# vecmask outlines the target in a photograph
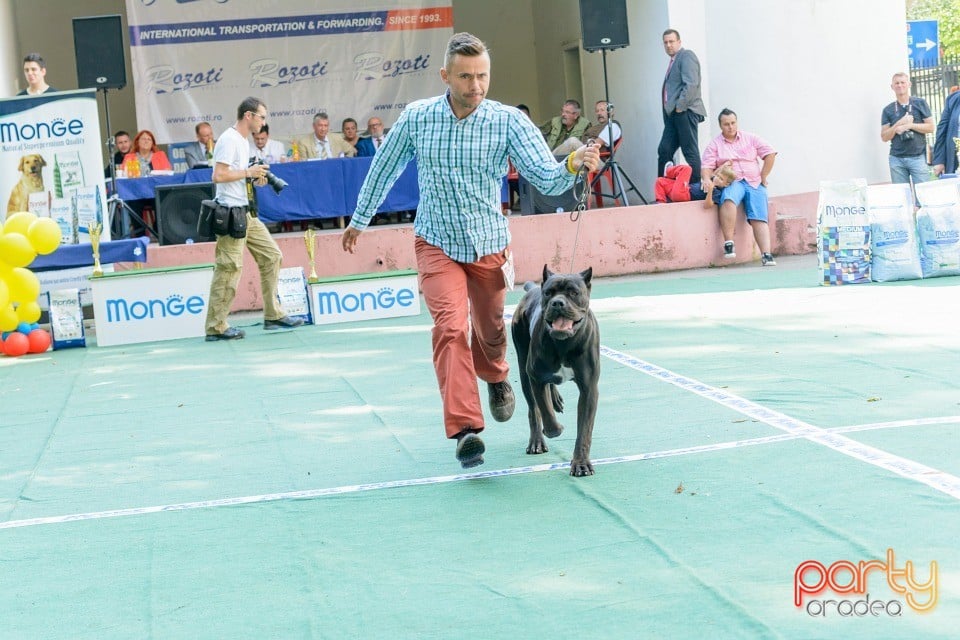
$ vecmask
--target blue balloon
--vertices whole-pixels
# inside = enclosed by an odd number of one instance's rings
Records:
[[[24,322],[20,322],[17,327],[16,331],[26,335],[30,333],[31,329],[30,323]]]
[[[2,332],[2,334],[0,334],[0,341],[5,341],[10,334],[12,332]]]
[[[31,323],[30,328],[31,326],[31,331],[41,328],[39,322],[33,322],[35,323]]]

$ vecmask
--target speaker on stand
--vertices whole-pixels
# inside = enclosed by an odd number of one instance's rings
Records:
[[[107,15],[104,16],[73,18],[73,26],[78,82],[79,88],[114,89],[122,89],[126,84],[125,60],[122,36],[121,15]]]
[[[580,0],[580,10],[583,48],[589,52],[604,49],[613,49],[626,47],[630,45],[627,19],[626,0]]]
[[[117,15],[73,18],[73,31],[79,88],[94,88],[103,95],[105,113],[107,156],[108,160],[112,165],[116,151],[109,111],[108,89],[121,89],[126,85],[125,58],[123,44],[121,16]],[[148,233],[158,238],[156,230],[145,222],[140,214],[125,203],[117,196],[116,167],[111,167],[109,196],[107,206],[110,227],[119,231],[122,237],[131,237],[130,219],[136,221]]]
[[[622,201],[628,207],[627,191],[634,191],[644,204],[649,204],[642,194],[616,160],[616,145],[613,145],[612,124],[614,117],[614,106],[610,99],[606,56],[608,51],[629,46],[629,36],[626,0],[579,0],[583,48],[589,52],[601,51],[602,57],[605,98],[610,126],[608,138],[611,142],[609,157],[599,170],[588,188],[595,193]],[[599,192],[601,176],[609,172],[614,189],[614,194],[604,194]],[[629,189],[624,189],[624,181],[629,185]]]
[[[175,185],[157,186],[155,191],[157,224],[160,245],[188,244],[213,240],[216,238],[199,236],[197,226],[202,200],[214,199],[214,184],[209,182]]]

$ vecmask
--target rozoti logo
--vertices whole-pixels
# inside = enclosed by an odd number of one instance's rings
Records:
[[[204,311],[205,305],[203,298],[195,295],[184,299],[180,294],[174,294],[165,299],[131,300],[124,298],[107,299],[106,303],[107,323],[152,320],[160,318],[178,317],[184,314],[198,315]]]
[[[375,80],[380,78],[395,77],[406,74],[424,71],[429,68],[430,54],[420,54],[415,58],[401,58],[391,59],[378,52],[367,52],[356,55],[353,61],[357,69],[355,77],[356,80]]]
[[[251,87],[270,87],[314,79],[322,78],[327,72],[328,61],[313,61],[283,65],[278,60],[269,58],[262,58],[249,63],[252,72]]]
[[[875,560],[854,562],[840,559],[828,566],[814,560],[808,560],[798,565],[794,577],[794,605],[804,609],[811,617],[825,617],[833,615],[844,617],[856,617],[885,615],[895,617],[903,615],[904,604],[897,596],[903,597],[908,607],[919,613],[931,612],[938,601],[938,569],[936,560],[931,562],[926,582],[921,582],[916,573],[912,561],[906,561],[903,568],[897,568],[893,549],[887,549],[886,562]],[[869,590],[871,577],[874,588],[878,587],[883,579],[896,596],[890,600],[876,599],[871,600]],[[828,591],[843,595],[851,594],[852,599],[809,599],[805,601],[805,596],[820,596]]]
[[[396,306],[410,307],[417,295],[412,289],[406,288],[399,289],[395,293],[392,288],[384,287],[375,292],[371,291],[362,292],[358,294],[351,293],[342,295],[335,291],[321,291],[317,293],[317,301],[318,315],[325,315],[358,313],[391,309]]]
[[[182,72],[169,65],[161,65],[150,68],[147,72],[146,90],[151,93],[159,94],[172,93],[178,91],[182,91],[219,84],[223,78],[223,67],[212,67],[208,69],[194,72]]]

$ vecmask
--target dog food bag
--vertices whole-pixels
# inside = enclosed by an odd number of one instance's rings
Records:
[[[50,216],[60,227],[63,244],[76,243],[75,227],[73,222],[74,218],[73,198],[52,198],[50,206]]]
[[[50,323],[54,350],[75,347],[86,347],[83,323],[83,316],[79,289],[73,288],[47,292]]]
[[[95,223],[103,223],[103,209],[99,186],[93,184],[92,186],[77,188],[75,198],[76,226],[78,242],[89,242],[89,229]],[[101,237],[104,231],[101,227]]]
[[[917,214],[917,230],[920,248],[921,267],[924,278],[953,275],[960,275],[960,187],[960,180],[950,179],[916,184],[916,194],[921,207]]]
[[[33,213],[38,217],[50,217],[50,192],[47,190],[29,194],[28,199],[28,210]]]
[[[84,182],[83,170],[79,152],[61,152],[55,154],[54,167],[54,192],[56,197],[61,198],[71,190],[83,186]]]
[[[871,279],[876,282],[917,279],[922,277],[919,247],[913,210],[913,195],[908,184],[891,184],[867,186],[867,211],[871,227]]]
[[[279,269],[278,286],[278,297],[282,307],[286,310],[290,317],[303,319],[305,323],[311,323],[310,302],[306,279],[302,267],[288,267]]]
[[[866,208],[866,182],[863,178],[844,181],[824,181],[820,183],[818,210],[818,255],[820,267],[821,285],[833,285],[864,283],[870,281],[870,258],[871,254],[870,223]]]

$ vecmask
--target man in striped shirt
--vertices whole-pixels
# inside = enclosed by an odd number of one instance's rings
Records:
[[[701,184],[708,184],[716,170],[725,163],[730,163],[738,179],[724,189],[720,194],[719,220],[724,243],[724,257],[728,259],[735,258],[734,232],[738,205],[743,201],[747,219],[761,253],[761,262],[764,267],[776,265],[771,249],[768,221],[767,177],[772,169],[777,152],[765,140],[753,134],[739,131],[736,113],[726,108],[721,111],[718,119],[722,133],[709,143],[703,153],[701,173]]]
[[[471,34],[461,33],[451,36],[440,75],[448,89],[444,95],[409,104],[376,154],[358,197],[358,205],[342,238],[343,250],[353,253],[360,235],[409,161],[418,160],[420,203],[414,225],[416,254],[421,289],[435,324],[432,332],[433,360],[443,405],[443,418],[447,437],[457,440],[456,457],[466,469],[483,463],[484,444],[477,434],[485,427],[476,378],[486,381],[493,418],[503,423],[512,417],[515,400],[508,378],[507,345],[503,311],[507,288],[505,274],[512,269],[508,220],[501,213],[500,192],[509,157],[529,182],[546,195],[557,195],[571,188],[581,165],[595,171],[600,161],[597,147],[582,146],[558,164],[535,125],[515,108],[485,99],[490,80],[490,59],[484,43]]]

